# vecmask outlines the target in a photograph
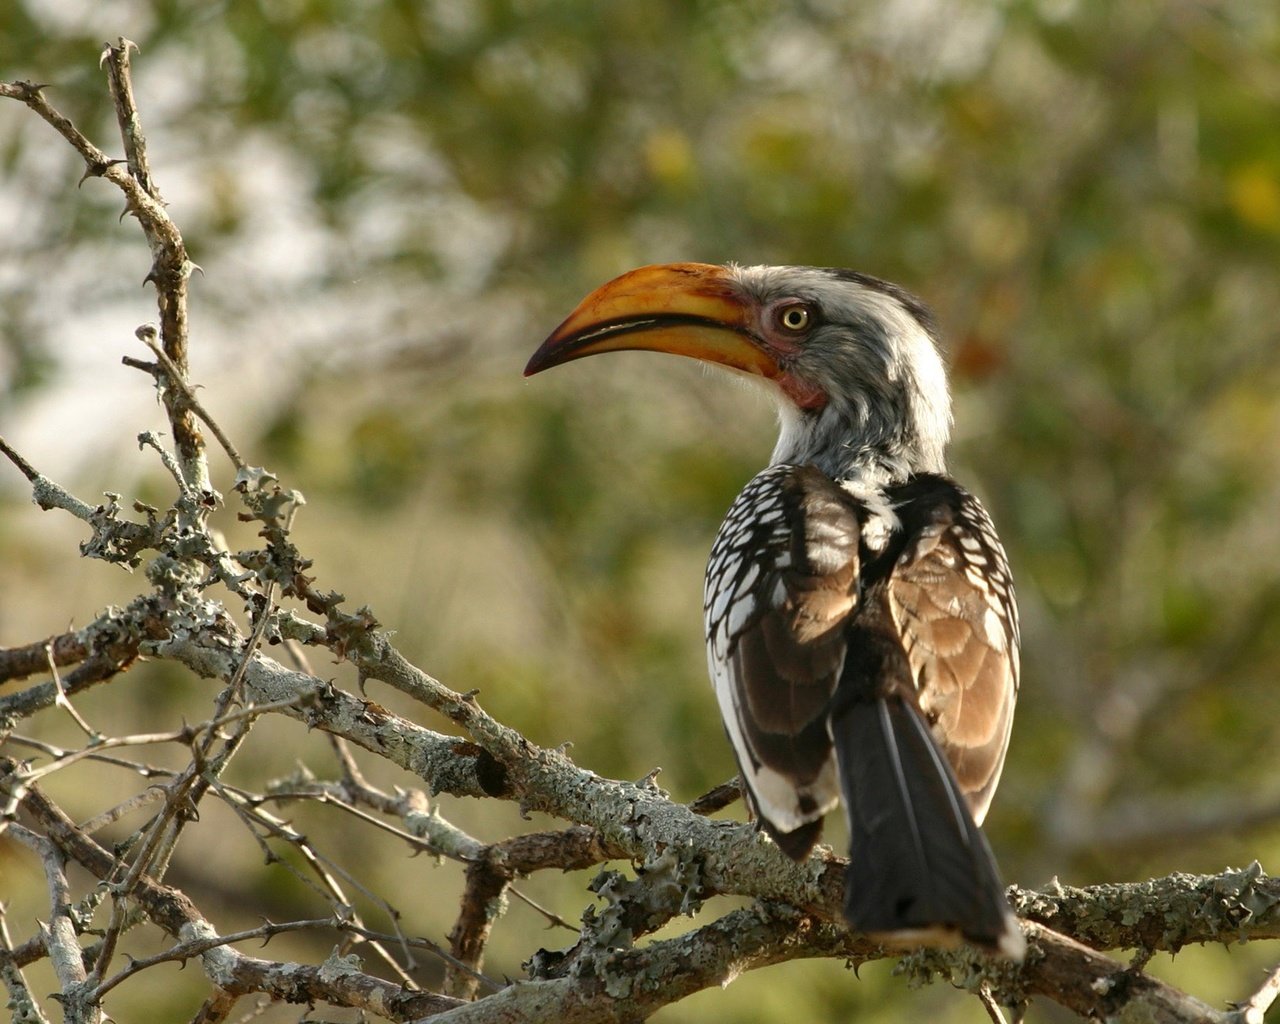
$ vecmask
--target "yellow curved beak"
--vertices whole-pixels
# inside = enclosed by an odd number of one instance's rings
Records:
[[[726,269],[720,266],[697,263],[676,263],[638,268],[612,280],[589,294],[532,356],[523,372],[525,376],[586,356],[612,351],[649,350],[688,356],[774,379],[782,372],[777,362],[762,346],[752,331],[753,311],[749,302],[736,292]]]

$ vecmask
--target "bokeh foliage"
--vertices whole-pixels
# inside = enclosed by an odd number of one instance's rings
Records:
[[[1010,762],[989,830],[1007,875],[1024,882],[1124,879],[1276,856],[1280,698],[1280,14],[1272,1],[1092,4],[1075,0],[896,0],[886,4],[556,0],[264,0],[260,3],[16,0],[0,6],[0,77],[38,79],[91,136],[110,139],[111,111],[93,60],[103,40],[123,33],[141,46],[136,79],[157,178],[204,274],[193,286],[195,373],[243,449],[309,495],[298,532],[324,583],[369,603],[421,664],[542,743],[573,742],[576,759],[603,774],[635,778],[661,764],[663,786],[689,799],[732,773],[705,677],[699,624],[702,563],[720,514],[772,445],[770,414],[740,389],[675,360],[616,355],[519,384],[524,358],[585,290],[632,265],[676,259],[849,265],[906,283],[937,307],[949,336],[958,409],[954,470],[988,500],[1011,554],[1024,615],[1024,688]],[[0,113],[0,428],[15,441],[27,434],[81,491],[164,488],[131,444],[145,383],[125,371],[93,381],[98,406],[76,407],[91,360],[121,355],[147,310],[144,248],[104,187],[73,188],[79,168],[45,127],[14,103]],[[0,484],[0,644],[26,643],[130,589],[105,568],[75,563],[12,474]],[[929,1012],[977,1021],[982,1011],[943,990],[912,994],[878,972],[859,982],[830,965],[793,965],[671,1008],[661,1019],[749,1020]],[[1243,995],[1254,960],[1185,954],[1166,971],[1207,999]],[[154,698],[126,685],[99,701],[101,713],[156,715]],[[154,679],[168,701],[192,681]],[[473,823],[489,839],[511,826]]]

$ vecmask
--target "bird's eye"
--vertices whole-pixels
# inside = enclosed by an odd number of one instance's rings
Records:
[[[811,314],[809,308],[802,304],[793,304],[785,307],[778,312],[777,321],[781,327],[790,332],[797,333],[807,329],[811,321]]]

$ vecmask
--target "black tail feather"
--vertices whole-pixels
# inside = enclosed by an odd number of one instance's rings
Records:
[[[846,882],[844,914],[852,928],[906,942],[941,941],[958,935],[975,944],[1020,959],[1023,938],[1006,900],[992,853],[968,809],[956,779],[917,711],[900,696],[882,696],[843,702],[832,717],[832,731],[850,830],[851,856]]]
[[[821,837],[823,822],[821,818],[809,822],[790,832],[782,832],[762,815],[759,819],[761,825],[777,846],[793,860],[800,861],[808,857],[813,848]]]

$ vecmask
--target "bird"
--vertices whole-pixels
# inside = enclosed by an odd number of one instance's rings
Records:
[[[769,462],[734,499],[712,545],[705,577],[704,608],[708,666],[724,725],[739,767],[741,787],[757,825],[794,861],[806,860],[821,837],[824,817],[842,802],[850,834],[843,911],[848,926],[894,948],[968,944],[1019,961],[1026,944],[981,826],[1002,773],[1019,685],[1019,619],[1010,567],[990,517],[979,499],[946,474],[945,453],[952,425],[951,400],[935,316],[922,301],[898,285],[858,271],[823,267],[672,263],[631,270],[591,292],[532,354],[524,376],[591,355],[629,349],[689,356],[758,383],[776,405],[780,431]]]

